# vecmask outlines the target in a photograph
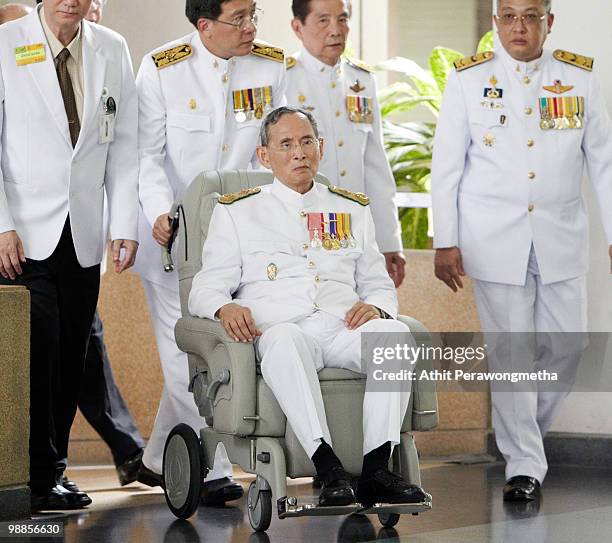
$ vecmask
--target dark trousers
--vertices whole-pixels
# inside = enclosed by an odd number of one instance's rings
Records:
[[[67,457],[69,434],[76,411],[88,339],[99,293],[100,271],[99,265],[83,268],[78,264],[71,234],[68,218],[58,244],[51,256],[44,260],[38,261],[28,259],[22,266],[24,272],[14,282],[0,277],[0,284],[16,284],[26,286],[30,293],[31,309],[30,364],[30,485],[33,490],[45,490],[55,485],[57,460]]]
[[[109,358],[104,344],[103,325],[97,310],[94,317],[86,358],[85,366],[80,395],[78,401],[78,407],[88,422],[107,444],[111,451],[116,465],[120,465],[144,447],[145,443],[119,390],[114,380]]]

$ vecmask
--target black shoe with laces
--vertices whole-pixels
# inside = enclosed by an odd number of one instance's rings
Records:
[[[359,481],[357,491],[357,498],[360,503],[365,506],[369,506],[376,503],[390,503],[394,504],[415,503],[420,503],[426,500],[430,497],[421,487],[406,482],[398,475],[385,468],[380,468],[373,472],[370,476],[362,477]]]
[[[321,483],[321,490],[319,498],[319,506],[344,506],[354,504],[356,501],[354,490],[351,486],[351,475],[345,471],[342,467],[336,466],[324,472],[319,476]]]

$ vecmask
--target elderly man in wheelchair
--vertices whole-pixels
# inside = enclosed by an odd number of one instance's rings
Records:
[[[408,344],[416,345],[408,327],[397,319],[398,304],[396,292],[375,241],[373,222],[366,195],[314,182],[323,150],[314,118],[306,111],[283,107],[271,112],[263,123],[258,158],[276,176],[272,184],[220,197],[214,209],[202,255],[203,267],[194,278],[189,298],[190,314],[220,321],[227,334],[237,342],[254,344],[263,379],[273,393],[304,451],[313,463],[321,483],[319,507],[361,504],[365,507],[376,503],[409,504],[428,502],[432,498],[416,484],[410,484],[388,468],[392,450],[400,441],[400,430],[410,399],[410,385],[405,383],[401,390],[384,392],[370,389],[371,374],[362,358],[362,332],[376,333],[383,346],[387,336],[402,334]],[[330,366],[368,375],[363,403],[363,464],[355,492],[348,473],[334,450],[317,373]]]

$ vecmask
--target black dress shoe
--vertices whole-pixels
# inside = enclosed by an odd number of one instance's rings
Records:
[[[505,501],[530,501],[538,499],[541,494],[541,486],[538,480],[532,477],[519,475],[511,478],[507,481],[503,489],[503,497]]]
[[[92,501],[87,494],[80,492],[76,493],[70,491],[59,485],[45,491],[31,491],[31,511],[50,511],[63,510],[80,509],[92,503]]]
[[[127,485],[137,480],[139,471],[142,464],[143,449],[139,449],[136,454],[131,456],[122,463],[116,466],[117,475],[121,486]]]
[[[137,481],[148,486],[152,487],[156,487],[158,486],[164,488],[163,479],[162,475],[158,474],[154,472],[148,468],[141,462],[140,467],[137,474]]]
[[[378,503],[402,504],[407,503],[421,503],[431,497],[419,486],[407,483],[402,477],[385,468],[380,468],[370,476],[359,480],[357,492],[357,497],[359,502],[366,506]]]
[[[321,486],[321,490],[319,498],[319,506],[344,506],[354,504],[356,501],[355,493],[351,485],[351,475],[345,471],[342,467],[334,467],[320,475]]]
[[[65,489],[68,493],[66,496],[69,504],[75,509],[79,509],[90,505],[92,502],[91,498],[84,492],[82,492],[75,482],[69,479],[63,474],[59,479],[59,481],[55,488]]]
[[[223,506],[226,502],[236,500],[242,497],[244,492],[242,486],[236,483],[231,479],[226,477],[203,483],[200,496],[202,504],[208,506]]]
[[[60,478],[60,480],[56,483],[62,486],[66,489],[71,492],[81,492],[79,488],[75,482],[69,479],[68,479],[65,475]]]

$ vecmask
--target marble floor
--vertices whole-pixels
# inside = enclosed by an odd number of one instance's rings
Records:
[[[423,462],[422,484],[433,496],[433,510],[418,516],[403,516],[395,528],[382,528],[375,516],[326,517],[279,520],[275,517],[267,533],[253,534],[246,513],[245,498],[227,508],[202,508],[188,521],[177,520],[166,506],[162,492],[135,483],[124,488],[119,488],[113,470],[106,467],[90,467],[73,469],[70,474],[93,498],[94,504],[87,510],[62,515],[52,514],[36,516],[64,523],[65,536],[52,541],[103,543],[144,542],[148,543],[261,542],[285,543],[300,542],[333,542],[406,541],[422,543],[491,542],[517,543],[562,542],[582,543],[610,541],[612,530],[612,470],[557,466],[551,468],[543,490],[541,503],[509,507],[503,503],[501,491],[504,481],[503,466],[498,463],[459,465]],[[316,493],[307,478],[292,482],[293,492],[303,498],[314,497]],[[236,478],[246,489],[250,480],[249,476],[239,473]]]

